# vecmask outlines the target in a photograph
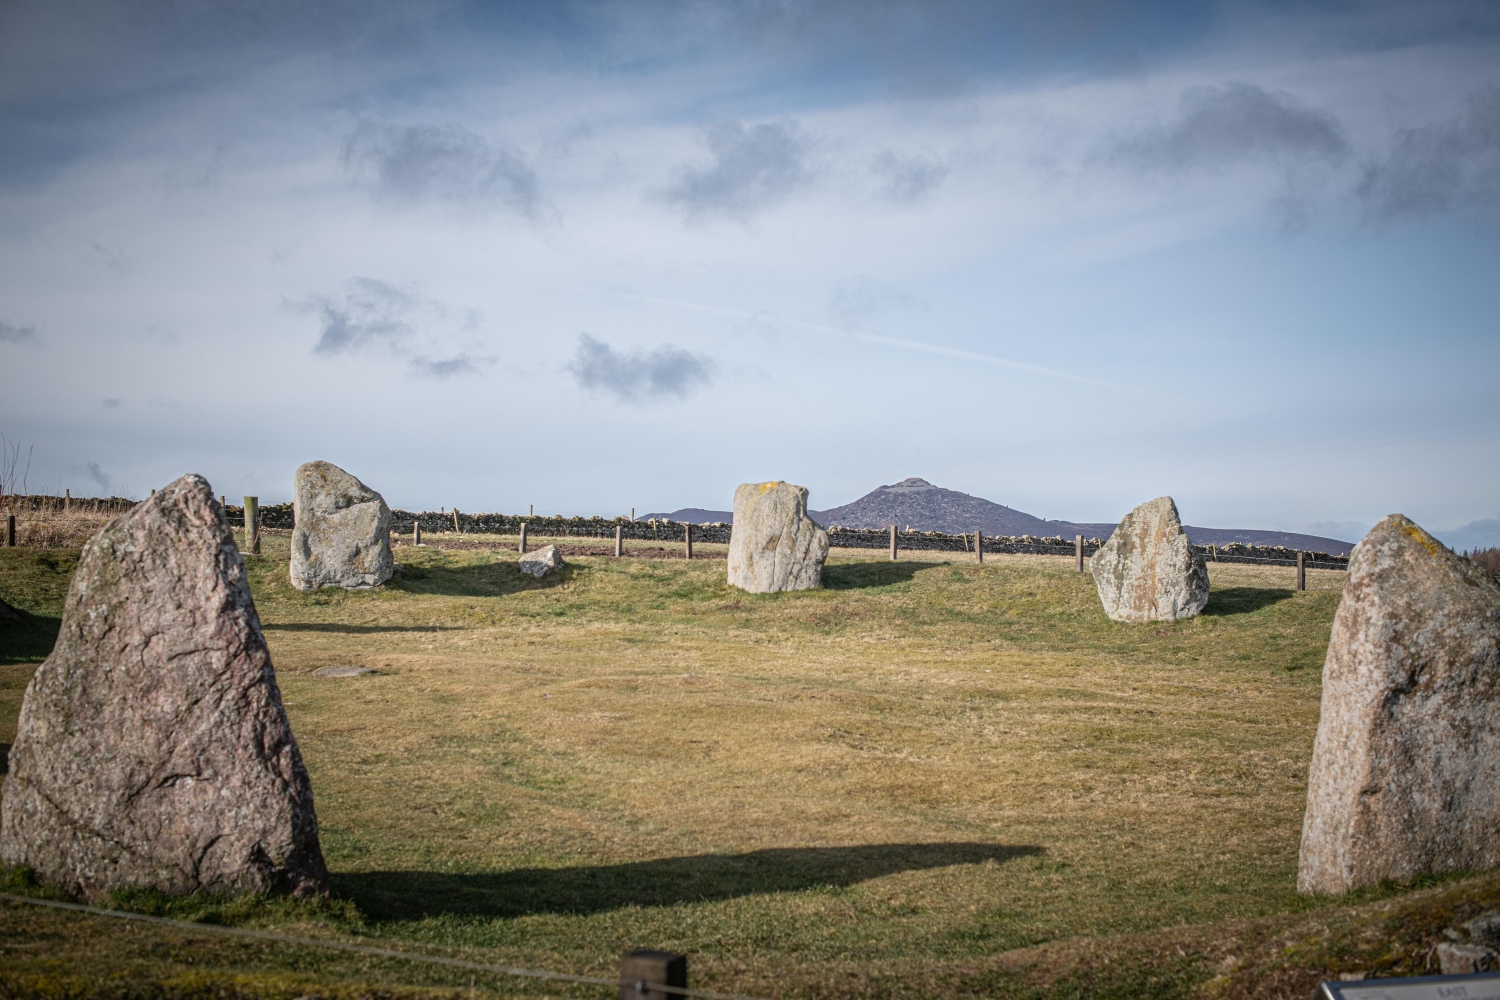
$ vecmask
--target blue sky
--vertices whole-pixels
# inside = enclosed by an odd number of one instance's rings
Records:
[[[318,457],[348,468],[399,506],[598,513],[727,506],[736,483],[782,477],[809,486],[813,507],[831,507],[911,474],[1053,519],[1112,521],[1140,500],[1171,493],[1191,524],[1303,530],[1349,538],[1396,510],[1464,545],[1500,543],[1500,10],[1486,3],[1201,4],[802,3],[543,4],[5,3],[0,18],[0,433],[34,448],[32,488],[140,495],[188,470],[205,474],[223,494],[288,499],[294,466]]]

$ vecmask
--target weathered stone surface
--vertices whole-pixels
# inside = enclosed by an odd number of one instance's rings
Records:
[[[299,590],[312,590],[330,585],[351,589],[375,587],[387,582],[394,572],[389,536],[391,513],[381,495],[365,486],[360,480],[328,462],[316,461],[299,466],[294,477],[294,501],[295,523],[291,544],[290,581]]]
[[[1313,752],[1297,882],[1302,893],[1342,893],[1386,879],[1405,880],[1424,874],[1500,865],[1500,587],[1486,571],[1454,554],[1405,517],[1394,514],[1376,525],[1354,550],[1325,660],[1320,719]]]
[[[743,484],[735,491],[733,523],[728,554],[728,583],[752,593],[764,593],[817,588],[820,584],[822,567],[829,550],[828,533],[807,516],[808,490],[804,487],[778,481],[755,484]]]
[[[548,545],[539,549],[522,554],[519,558],[518,563],[521,570],[539,579],[551,570],[562,568],[566,564],[555,545]]]
[[[94,899],[118,888],[147,887],[174,893],[292,892],[303,895],[325,890],[327,875],[320,849],[310,783],[286,716],[242,562],[228,525],[205,479],[189,474],[107,525],[85,545],[69,590],[57,643],[26,689],[0,807],[0,865],[29,865],[41,879]]]
[[[1483,913],[1461,925],[1463,930],[1473,940],[1493,947],[1500,946],[1500,911],[1493,910]]]
[[[1144,622],[1192,617],[1201,612],[1209,597],[1209,578],[1202,557],[1194,554],[1171,497],[1161,497],[1137,506],[1123,519],[1108,540],[1091,558],[1089,564],[1105,614],[1115,621]]]
[[[1497,953],[1492,949],[1480,944],[1445,942],[1440,942],[1436,948],[1440,971],[1444,975],[1461,975],[1487,971],[1496,968]]]

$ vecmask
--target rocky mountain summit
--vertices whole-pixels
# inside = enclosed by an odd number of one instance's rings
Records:
[[[1114,525],[1075,525],[1068,522],[1048,521],[985,499],[934,485],[919,477],[910,477],[897,483],[880,487],[850,504],[816,512],[812,516],[822,524],[856,528],[884,528],[894,523],[903,528],[910,524],[914,529],[956,533],[981,530],[988,535],[1020,536],[1072,535],[1081,532],[1089,536],[1099,535],[1101,530],[1112,530]]]

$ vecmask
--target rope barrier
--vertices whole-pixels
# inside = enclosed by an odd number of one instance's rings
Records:
[[[519,977],[613,987],[634,986],[639,993],[648,990],[707,1000],[766,1000],[758,997],[715,992],[641,981],[616,979],[496,965],[346,942],[302,938],[276,932],[200,923],[131,912],[99,908],[80,904],[0,893],[0,900],[92,915],[174,927],[181,930],[353,953],[362,955],[437,965],[451,968]]]

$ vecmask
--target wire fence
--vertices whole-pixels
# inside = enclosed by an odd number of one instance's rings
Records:
[[[530,537],[609,539],[679,543],[728,544],[733,528],[728,522],[703,524],[660,519],[634,520],[628,517],[576,516],[461,512],[455,509],[435,512],[398,510],[391,511],[391,530],[409,536],[416,527],[427,537],[449,534],[519,536],[524,524]],[[1076,557],[1090,558],[1104,543],[1105,539],[1052,536],[1008,536],[909,530],[873,529],[834,525],[828,528],[830,547],[852,549],[889,549],[912,552],[974,552],[976,539],[985,554],[1019,554]],[[1301,564],[1310,569],[1347,570],[1348,556],[1236,542],[1223,545],[1194,545],[1192,550],[1206,561],[1292,567]],[[4,498],[15,512],[73,516],[79,522],[129,510],[135,502],[124,498],[83,498],[11,495]],[[259,528],[289,530],[296,526],[293,503],[257,506]],[[244,506],[224,503],[225,514],[232,527],[244,528]],[[35,530],[35,538],[72,540],[77,532]]]

